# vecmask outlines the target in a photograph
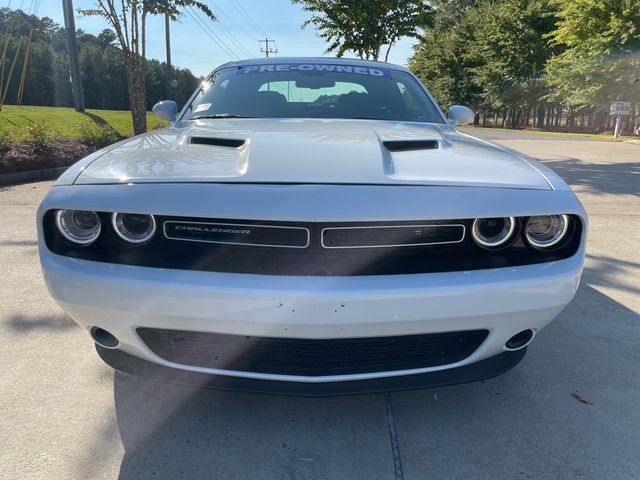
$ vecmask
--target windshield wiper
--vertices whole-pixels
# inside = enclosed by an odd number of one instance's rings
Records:
[[[203,115],[199,116],[191,117],[191,120],[200,119],[217,119],[240,118],[254,118],[256,117],[245,116],[228,113],[217,113],[219,114]]]

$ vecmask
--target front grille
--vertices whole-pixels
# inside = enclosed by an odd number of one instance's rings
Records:
[[[287,226],[226,223],[166,221],[163,224],[163,234],[169,239],[219,244],[253,246],[299,248],[306,248],[309,244],[309,229],[302,227],[295,227]]]
[[[124,243],[112,229],[109,212],[99,212],[104,229],[98,240],[89,246],[73,245],[61,235],[55,224],[55,209],[46,213],[43,225],[45,241],[51,251],[60,255],[101,262],[159,268],[247,274],[308,276],[346,276],[411,274],[501,268],[557,261],[575,254],[580,244],[581,222],[573,215],[567,243],[558,249],[550,251],[535,250],[527,246],[521,234],[508,249],[490,251],[479,247],[471,238],[472,219],[377,222],[289,222],[167,216],[155,215],[158,231],[152,239],[140,246]]]
[[[488,335],[488,330],[477,330],[387,337],[327,339],[305,339],[258,337],[162,329],[138,328],[137,332],[146,345],[158,356],[173,363],[206,368],[259,373],[302,376],[319,376],[342,375],[405,370],[446,365],[461,361],[473,353]]]
[[[325,228],[322,232],[322,247],[327,248],[360,248],[393,247],[436,245],[460,243],[464,240],[465,227],[462,223],[457,225],[425,225],[379,226],[337,227]]]

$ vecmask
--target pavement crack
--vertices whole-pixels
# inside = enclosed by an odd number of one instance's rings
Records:
[[[389,393],[385,393],[386,418],[389,431],[394,465],[395,476],[395,480],[404,480],[400,451],[398,442],[396,424],[393,409],[391,397]]]

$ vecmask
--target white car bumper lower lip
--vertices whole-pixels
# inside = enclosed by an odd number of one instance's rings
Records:
[[[504,344],[513,335],[525,329],[539,330],[555,317],[573,297],[578,286],[582,268],[582,252],[568,259],[552,263],[489,270],[411,275],[328,277],[265,276],[159,269],[108,264],[62,257],[41,248],[41,259],[46,281],[51,294],[74,320],[87,329],[95,325],[110,332],[120,340],[119,350],[157,364],[192,371],[258,379],[316,383],[368,379],[420,373],[467,365],[496,355],[504,351]],[[168,362],[154,354],[142,341],[136,332],[137,327],[172,329],[264,337],[282,337],[312,339],[395,336],[480,329],[488,329],[489,335],[476,351],[464,360],[455,364],[420,369],[334,376],[308,377],[209,369]]]

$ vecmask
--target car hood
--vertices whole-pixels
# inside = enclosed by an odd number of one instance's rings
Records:
[[[470,186],[537,189],[551,189],[549,183],[531,161],[510,151],[467,135],[448,125],[367,120],[277,119],[216,119],[185,122],[130,139],[115,146],[84,167],[74,183],[81,184],[208,182],[323,184],[365,184]]]

